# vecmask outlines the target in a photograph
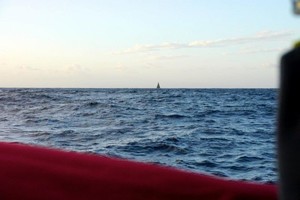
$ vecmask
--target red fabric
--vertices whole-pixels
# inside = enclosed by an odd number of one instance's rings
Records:
[[[259,199],[266,200],[277,199],[277,186],[256,184],[220,179],[215,177],[182,171],[170,168],[118,159],[114,159],[95,155],[75,153],[11,143],[0,143],[0,200],[19,199],[28,199],[32,200],[37,199],[49,200],[70,199],[74,200],[81,199],[91,200],[94,199],[106,199],[129,200],[141,199],[145,200],[152,199],[168,199],[173,200],[177,199],[184,200],[188,199],[223,200],[239,199],[244,200],[252,199],[259,200]]]

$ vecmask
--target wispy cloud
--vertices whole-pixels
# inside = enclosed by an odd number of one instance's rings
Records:
[[[225,56],[231,55],[244,54],[253,54],[270,53],[275,53],[273,52],[279,53],[285,50],[285,49],[281,47],[267,48],[258,48],[252,47],[249,47],[245,48],[229,52],[225,52],[221,54]]]
[[[278,67],[278,63],[270,62],[264,62],[266,63],[262,63],[261,66],[261,67],[266,68],[273,68]]]
[[[131,48],[118,52],[115,52],[115,54],[121,54],[136,53],[147,52],[151,51],[164,50],[173,49],[186,48],[186,46],[185,44],[173,43],[161,43],[163,44],[151,45],[136,45]]]
[[[67,66],[66,65],[66,70],[70,72],[85,72],[89,70],[87,68],[82,66],[83,65],[76,64],[72,64]]]
[[[161,61],[166,61],[170,60],[179,59],[187,58],[190,56],[184,55],[172,55],[170,56],[152,56],[151,55],[150,60]]]
[[[3,61],[1,62],[0,60],[0,67],[8,65],[7,64],[7,63]]]
[[[35,67],[24,65],[20,65],[18,68],[22,70],[34,71],[38,71],[42,69],[40,69]]]
[[[121,54],[140,53],[153,51],[166,50],[176,49],[193,48],[201,48],[220,47],[250,43],[261,41],[271,41],[291,36],[294,33],[291,31],[277,31],[279,32],[271,31],[264,31],[253,35],[246,36],[221,39],[211,40],[200,40],[194,41],[187,43],[168,43],[156,44],[140,45],[136,45],[123,51],[115,52],[115,54]]]
[[[263,53],[267,53],[278,52],[282,51],[282,48],[257,48],[259,49],[255,48],[257,49],[248,49],[242,50],[238,53],[243,54],[250,54]]]
[[[122,63],[117,63],[115,67],[116,70],[119,71],[125,71],[126,69],[125,65]]]

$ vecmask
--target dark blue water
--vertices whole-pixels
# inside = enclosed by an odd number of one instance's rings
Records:
[[[275,128],[277,107],[277,90],[270,89],[128,89],[0,89],[0,140],[5,141],[35,144],[70,150],[96,153],[154,163],[236,179],[264,182],[276,182]]]

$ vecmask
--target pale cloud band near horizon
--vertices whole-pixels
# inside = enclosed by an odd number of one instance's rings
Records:
[[[244,44],[252,42],[263,41],[270,41],[279,39],[291,36],[293,33],[293,31],[263,31],[265,32],[260,32],[256,34],[248,36],[228,38],[224,39],[208,40],[202,40],[194,41],[187,43],[165,43],[157,44],[141,45],[137,45],[122,51],[112,53],[115,54],[125,54],[140,53],[153,51],[166,50],[174,49],[195,48],[199,48],[220,47],[229,46],[233,45]]]

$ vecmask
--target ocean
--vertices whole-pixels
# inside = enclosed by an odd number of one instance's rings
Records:
[[[17,89],[1,88],[0,93],[0,141],[24,143],[81,152],[85,152],[146,162],[175,167],[180,169],[225,177],[238,180],[246,180],[267,183],[277,183],[276,140],[277,89]]]

